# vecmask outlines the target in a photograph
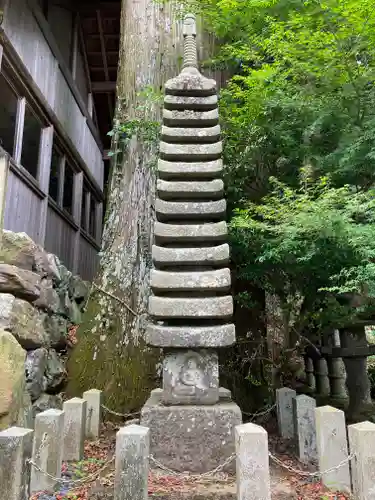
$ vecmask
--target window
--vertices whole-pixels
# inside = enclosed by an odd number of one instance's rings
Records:
[[[89,190],[85,182],[83,184],[82,198],[81,213],[81,227],[86,231],[87,231],[87,227],[86,212],[87,197]]]
[[[38,170],[39,154],[42,126],[38,119],[37,119],[28,105],[26,105],[24,121],[24,125],[22,145],[21,164],[34,178],[37,178]]]
[[[52,150],[51,163],[51,167],[49,183],[49,196],[57,203],[59,200],[59,189],[60,183],[61,165],[63,157],[54,146]]]
[[[89,223],[89,233],[94,239],[96,236],[96,206],[97,204],[95,199],[91,193],[90,202]]]
[[[73,201],[74,179],[74,170],[67,161],[65,164],[64,186],[63,191],[63,206],[62,208],[72,215],[73,213]]]
[[[18,99],[16,94],[4,76],[5,75],[0,74],[0,146],[12,156],[14,152],[14,146],[16,126]]]

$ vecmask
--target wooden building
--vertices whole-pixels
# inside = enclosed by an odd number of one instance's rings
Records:
[[[118,59],[120,22],[120,1],[88,0],[0,0],[2,15],[0,32],[0,156],[6,154],[9,160],[5,205],[4,228],[17,232],[24,232],[48,251],[56,254],[67,267],[89,281],[96,271],[101,237],[106,180],[108,167],[105,152],[110,146],[108,132],[111,128],[115,103],[115,87]]]

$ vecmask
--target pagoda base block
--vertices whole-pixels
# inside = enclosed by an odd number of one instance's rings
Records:
[[[141,413],[141,425],[150,428],[150,454],[164,466],[179,472],[205,473],[214,469],[224,463],[235,451],[234,428],[242,423],[242,416],[240,408],[234,402],[228,401],[226,393],[221,389],[222,400],[213,405],[179,405],[165,406],[161,403],[162,390],[153,390]],[[229,472],[235,472],[235,458],[222,471]],[[150,467],[156,466],[151,462]]]

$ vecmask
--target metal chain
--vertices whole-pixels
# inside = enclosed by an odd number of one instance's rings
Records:
[[[27,459],[26,462],[29,464],[39,472],[47,477],[48,477],[57,483],[64,484],[83,484],[91,482],[96,479],[99,474],[108,467],[108,465],[112,463],[115,459],[113,456],[110,460],[106,461],[104,465],[99,469],[95,472],[84,478],[72,480],[54,476],[46,471],[42,469],[31,459]]]
[[[290,472],[294,473],[303,477],[320,477],[326,474],[334,471],[340,468],[351,461],[351,460],[355,458],[355,454],[350,454],[347,458],[343,460],[336,466],[330,468],[324,471],[317,471],[312,473],[298,469],[292,467],[283,463],[280,459],[273,455],[269,451],[269,457],[277,464]]]
[[[214,469],[200,474],[181,473],[173,470],[165,466],[151,455],[150,455],[149,459],[159,468],[172,475],[177,477],[195,479],[199,479],[212,476],[220,472],[236,458],[236,454],[234,453],[229,457],[221,464]]]
[[[114,411],[102,404],[101,406],[103,410],[104,410],[110,414],[114,415],[115,416],[126,418],[135,416],[140,414],[140,412],[134,412],[125,414]]]
[[[264,409],[257,411],[259,412],[254,413],[250,413],[243,411],[241,412],[245,415],[251,417],[252,421],[253,420],[258,417],[266,415],[270,413],[276,408],[276,404],[272,404],[274,405],[269,406]]]

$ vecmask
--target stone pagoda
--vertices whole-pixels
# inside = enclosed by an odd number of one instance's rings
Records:
[[[166,466],[179,471],[203,472],[216,468],[234,453],[234,427],[242,422],[240,409],[231,399],[230,391],[219,387],[218,348],[229,346],[235,342],[235,328],[232,322],[233,308],[229,262],[229,247],[227,243],[226,206],[223,191],[220,131],[216,82],[201,75],[197,66],[196,27],[194,15],[187,15],[184,24],[184,65],[180,74],[166,83],[157,185],[156,220],[154,231],[155,243],[152,249],[153,267],[151,274],[151,295],[149,301],[149,321],[146,333],[146,341],[149,345],[164,348],[163,388],[153,391],[142,411],[141,424],[150,428],[151,454]],[[233,462],[227,469],[233,468]]]

